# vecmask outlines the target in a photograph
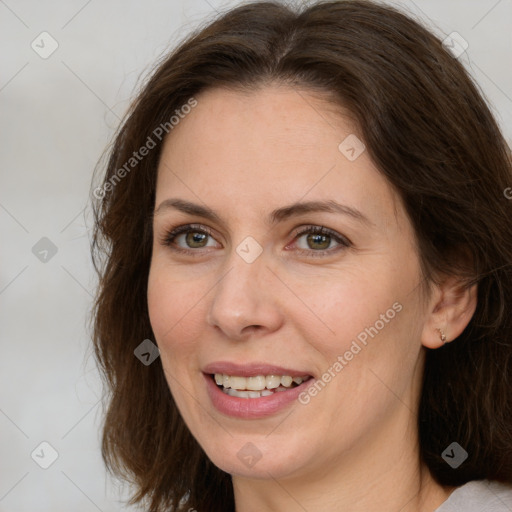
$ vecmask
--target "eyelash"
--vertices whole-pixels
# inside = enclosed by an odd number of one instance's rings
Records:
[[[333,249],[316,250],[310,249],[297,249],[298,253],[312,257],[324,257],[344,249],[351,247],[352,243],[346,238],[331,230],[322,226],[310,225],[295,233],[293,242],[305,234],[320,234],[329,236],[340,245]],[[213,233],[208,227],[200,225],[190,224],[177,227],[165,233],[161,240],[161,244],[170,248],[170,249],[179,253],[195,256],[200,256],[201,251],[197,249],[185,249],[174,245],[174,241],[178,235],[190,232],[201,233],[213,238]]]

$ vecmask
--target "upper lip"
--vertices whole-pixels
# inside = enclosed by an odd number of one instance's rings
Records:
[[[206,374],[222,374],[234,376],[251,377],[262,375],[266,376],[269,375],[287,375],[293,377],[300,377],[308,375],[312,375],[307,371],[287,368],[266,363],[258,362],[239,364],[232,362],[223,361],[207,364],[202,371]]]

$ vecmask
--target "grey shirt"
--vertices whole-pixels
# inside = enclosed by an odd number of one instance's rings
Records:
[[[512,485],[506,485],[493,481],[482,480],[478,481],[472,481],[454,490],[447,500],[438,508],[433,512],[512,512]]]

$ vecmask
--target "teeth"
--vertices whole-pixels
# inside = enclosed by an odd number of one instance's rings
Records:
[[[234,376],[230,376],[228,377],[229,381],[229,387],[234,389],[241,390],[246,390],[247,388],[247,379],[244,377]],[[224,384],[225,386],[225,382],[224,380]]]
[[[223,389],[224,393],[234,397],[243,398],[258,398],[272,395],[273,391],[268,390],[264,389],[260,391],[239,391],[235,389],[227,388],[229,389]],[[287,391],[283,387],[276,390],[279,391]]]
[[[225,392],[229,391],[236,391],[241,393],[248,392],[263,392],[256,397],[263,396],[268,396],[273,392],[268,390],[284,391],[288,388],[292,387],[293,382],[298,385],[309,379],[309,376],[297,377],[273,375],[264,376],[260,375],[251,377],[231,376],[224,374],[215,374],[214,379],[217,385],[223,386]],[[233,395],[229,392],[230,396],[242,396],[238,394]],[[257,396],[246,395],[248,397],[253,398]]]
[[[266,386],[266,378],[263,376],[258,376],[254,377],[249,377],[246,379],[247,383],[246,384],[246,388],[249,390],[258,391],[263,390]]]
[[[281,379],[281,385],[285,387],[290,387],[293,381],[293,378],[290,376],[282,376]]]
[[[267,389],[274,389],[278,387],[281,383],[281,378],[278,376],[274,375],[270,375],[266,377],[266,385]]]

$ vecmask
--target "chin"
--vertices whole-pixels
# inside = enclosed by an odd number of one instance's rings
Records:
[[[214,445],[212,441],[212,431],[204,435],[205,442],[201,443],[209,459],[220,469],[234,476],[258,479],[283,479],[297,475],[309,465],[309,461],[313,458],[314,447],[310,440],[309,443],[304,436],[296,435],[291,437],[283,433],[284,439],[279,435],[260,434],[256,435],[239,434],[233,433],[232,436],[223,431],[219,433]]]

